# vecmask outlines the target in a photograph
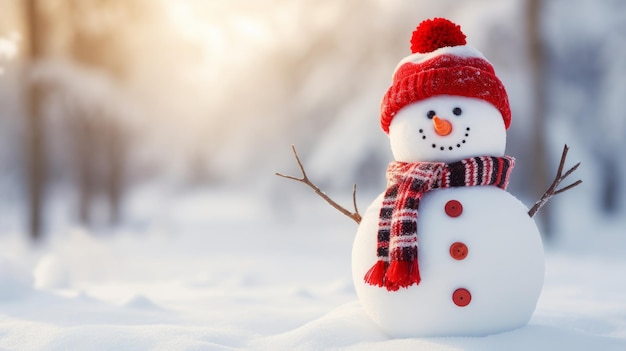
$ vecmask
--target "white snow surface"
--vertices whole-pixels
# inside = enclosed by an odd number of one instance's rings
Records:
[[[623,256],[624,239],[619,228],[598,228],[590,235],[596,246],[607,250],[579,248],[575,253],[547,248],[545,285],[536,310],[528,326],[508,332],[484,337],[390,339],[370,320],[357,300],[351,277],[350,256],[356,225],[310,193],[297,193],[301,203],[290,211],[269,212],[265,197],[253,190],[237,192],[230,189],[196,190],[187,195],[168,199],[144,198],[130,203],[129,212],[140,211],[152,219],[149,224],[128,219],[126,226],[113,233],[88,232],[79,228],[58,230],[44,243],[33,249],[20,233],[4,233],[0,239],[0,349],[5,350],[407,350],[626,350],[626,260]],[[361,194],[360,203],[369,203],[375,196]]]

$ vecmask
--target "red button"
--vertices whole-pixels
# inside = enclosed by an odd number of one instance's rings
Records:
[[[466,258],[468,254],[468,248],[464,243],[460,242],[454,242],[450,247],[450,253],[451,257],[457,260],[462,260]]]
[[[445,208],[444,208],[447,215],[451,217],[457,217],[461,215],[463,211],[463,207],[461,203],[459,201],[455,200],[450,200],[445,204]]]
[[[452,295],[452,299],[455,305],[460,306],[458,307],[463,307],[467,306],[470,302],[471,300],[471,296],[470,292],[466,289],[462,288],[458,288],[460,289],[455,290],[453,294]]]

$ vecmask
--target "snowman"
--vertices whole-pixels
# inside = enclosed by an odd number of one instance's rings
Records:
[[[394,72],[392,84],[384,97],[381,108],[381,128],[388,134],[394,159],[387,169],[387,189],[375,199],[363,215],[353,244],[352,259],[353,280],[359,299],[368,315],[391,337],[443,336],[483,336],[524,326],[531,318],[543,285],[544,271],[543,249],[540,234],[526,207],[506,190],[515,159],[505,155],[506,132],[511,122],[511,113],[505,88],[495,74],[493,67],[480,52],[468,46],[459,26],[445,19],[436,18],[420,23],[412,37],[412,54],[401,61]]]

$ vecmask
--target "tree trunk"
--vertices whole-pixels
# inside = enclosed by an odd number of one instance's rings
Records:
[[[86,124],[84,131],[86,138],[79,138],[79,142],[89,151],[78,153],[80,202],[79,208],[81,219],[85,224],[89,224],[90,216],[89,211],[96,199],[100,196],[104,196],[108,204],[109,224],[113,225],[118,224],[121,218],[122,203],[125,180],[124,176],[128,149],[130,144],[124,125],[116,116],[111,116],[112,111],[100,102],[95,103],[87,101],[82,101],[83,107],[79,110]],[[117,32],[94,33],[81,31],[77,24],[81,6],[86,6],[78,0],[68,3],[70,16],[73,20],[73,36],[69,52],[76,63],[105,74],[118,84],[122,81],[126,72],[125,64],[126,60],[118,46],[121,39]],[[116,6],[114,2],[102,2],[89,11],[110,11],[110,6]],[[132,6],[134,1],[122,1],[117,5],[124,6]]]
[[[603,154],[599,157],[600,163],[601,173],[601,179],[600,183],[601,187],[601,204],[603,212],[610,215],[614,215],[618,213],[619,205],[619,196],[621,193],[619,171],[619,166],[615,163],[615,159],[614,155],[608,156]]]
[[[544,74],[545,72],[544,67],[546,63],[542,36],[541,33],[541,14],[543,2],[540,0],[528,0],[527,6],[527,23],[529,52],[529,56],[531,65],[533,100],[532,116],[533,124],[532,130],[535,138],[532,148],[532,153],[534,162],[532,166],[533,174],[532,191],[536,194],[542,194],[548,185],[548,181],[549,177],[547,167],[548,152],[545,141],[546,135],[544,134],[546,119],[548,117],[545,113],[547,109],[546,94]],[[551,239],[553,235],[553,219],[552,212],[549,206],[546,206],[538,216],[538,219],[544,238]]]
[[[106,121],[106,136],[105,142],[108,169],[106,181],[106,190],[109,206],[109,220],[111,225],[115,225],[119,223],[121,219],[121,206],[123,193],[124,177],[126,161],[125,155],[127,151],[125,134],[123,129],[116,123],[112,121]]]
[[[45,132],[42,111],[42,103],[44,92],[43,87],[26,77],[25,102],[27,111],[25,138],[27,187],[28,211],[28,231],[33,241],[38,241],[42,237],[43,223],[43,211],[46,180],[45,153]],[[41,58],[43,52],[41,34],[41,24],[37,8],[37,0],[25,0],[24,5],[25,29],[25,36],[27,43],[27,68]]]
[[[78,200],[78,210],[79,220],[82,225],[87,226],[91,225],[91,207],[95,194],[95,181],[93,176],[95,172],[92,166],[94,162],[94,141],[96,137],[92,123],[84,109],[77,109],[76,111],[68,112],[73,118],[71,119],[76,127],[76,131],[74,135],[76,142],[73,146],[76,153],[75,156],[79,195]]]

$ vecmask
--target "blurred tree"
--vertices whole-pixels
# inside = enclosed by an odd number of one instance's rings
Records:
[[[532,192],[541,196],[549,184],[549,177],[547,168],[548,158],[548,151],[546,145],[545,123],[547,119],[546,111],[547,111],[545,82],[544,77],[544,68],[546,63],[544,49],[544,45],[541,28],[542,0],[527,0],[527,10],[528,50],[529,54],[532,79],[532,97],[533,105],[531,111],[531,116],[533,123],[533,134],[535,138],[532,148],[533,161],[532,166]],[[547,239],[551,238],[554,229],[552,212],[550,206],[546,205],[539,213],[537,217],[540,223],[542,235]]]
[[[43,206],[46,181],[46,160],[44,144],[45,140],[45,130],[43,121],[42,106],[44,87],[31,79],[26,79],[26,106],[27,114],[25,143],[26,157],[26,165],[28,200],[28,231],[32,240],[40,240],[42,233],[42,222]],[[38,7],[38,0],[25,0],[24,7],[26,48],[26,67],[36,64],[43,54],[43,41],[42,37],[43,25]]]
[[[117,223],[121,216],[121,206],[125,185],[126,166],[130,145],[129,125],[126,121],[131,109],[124,97],[124,84],[133,66],[132,51],[134,36],[129,34],[142,16],[146,16],[157,3],[144,0],[91,0],[47,1],[27,0],[23,4],[26,37],[28,44],[27,56],[29,71],[26,103],[28,112],[26,144],[29,233],[35,239],[41,237],[43,208],[46,180],[46,147],[59,142],[52,139],[70,138],[69,149],[60,154],[70,157],[78,194],[78,220],[87,225],[91,223],[96,200],[103,195],[108,203],[108,219],[111,224]],[[46,115],[50,114],[50,104],[59,106],[63,115],[61,132],[47,133]],[[62,165],[50,164],[59,173],[67,172]]]
[[[128,144],[124,127],[120,125],[120,119],[109,115],[113,112],[105,106],[95,105],[69,111],[78,127],[74,130],[76,157],[75,161],[79,195],[79,218],[83,224],[91,223],[91,208],[99,191],[104,191],[109,205],[109,222],[115,225],[120,219],[120,211],[124,182],[123,178]],[[134,20],[134,15],[140,11],[140,1],[100,0],[71,0],[66,3],[67,19],[65,25],[70,27],[69,54],[78,65],[84,65],[112,77],[114,84],[121,84],[127,72],[130,61],[125,56],[123,48],[126,25]]]
[[[545,72],[550,97],[548,110],[565,126],[571,129],[571,136],[578,137],[589,159],[584,161],[597,179],[587,184],[592,190],[586,202],[591,211],[621,220],[626,196],[625,176],[626,169],[619,154],[626,149],[626,120],[622,105],[626,90],[623,80],[626,70],[624,63],[626,56],[626,3],[622,1],[606,1],[580,0],[576,2],[576,10],[572,9],[571,1],[560,0],[544,2],[544,36],[549,45],[544,46],[548,60]]]
[[[57,72],[47,78],[49,85],[55,88],[64,117],[65,132],[71,140],[69,153],[78,195],[78,219],[85,225],[93,224],[95,204],[100,197],[104,196],[108,205],[108,220],[110,224],[118,223],[121,216],[121,204],[126,183],[125,179],[128,154],[131,143],[127,112],[129,108],[120,96],[124,94],[124,84],[134,63],[132,55],[133,26],[143,14],[148,13],[153,3],[142,0],[70,0],[46,5],[47,16],[52,20],[49,42],[57,45],[57,55],[64,58],[65,68],[56,67]]]

